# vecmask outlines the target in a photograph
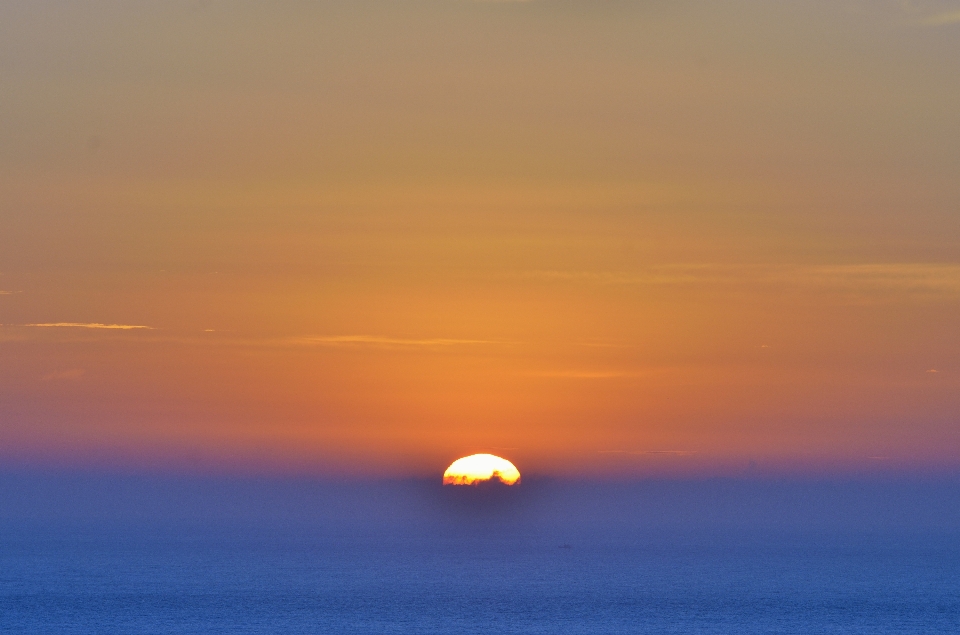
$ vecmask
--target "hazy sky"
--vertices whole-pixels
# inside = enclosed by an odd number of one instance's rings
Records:
[[[439,474],[450,460],[476,451],[506,455],[524,472],[567,475],[960,469],[960,2],[934,1],[363,1],[346,2],[3,2],[0,18],[0,461],[15,463],[374,475]]]

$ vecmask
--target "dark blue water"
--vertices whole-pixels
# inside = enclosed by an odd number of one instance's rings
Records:
[[[454,499],[423,484],[214,483],[90,480],[82,482],[16,477],[0,488],[6,507],[0,525],[0,630],[4,633],[682,633],[960,633],[960,533],[957,521],[958,487],[923,484],[843,484],[659,483],[612,486],[547,483],[512,499]]]

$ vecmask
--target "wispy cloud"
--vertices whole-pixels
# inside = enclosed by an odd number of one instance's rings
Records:
[[[652,267],[638,272],[608,271],[561,271],[553,270],[527,271],[520,275],[525,278],[549,281],[583,282],[604,285],[650,285],[677,284],[701,282],[716,277],[719,271],[718,265],[668,265]]]
[[[153,330],[153,327],[141,325],[111,324],[95,323],[72,323],[65,322],[61,323],[41,323],[25,324],[24,326],[30,327],[49,328],[74,328],[97,329],[122,330],[135,330],[140,329],[149,330]]]
[[[844,287],[853,289],[899,291],[906,292],[960,293],[960,265],[953,264],[897,263],[887,264],[866,264],[810,267],[799,267],[783,273],[783,279],[801,283]]]
[[[13,293],[12,291],[2,290],[0,290],[0,295],[12,295]]]
[[[575,370],[560,370],[558,371],[540,371],[527,374],[538,377],[561,378],[584,379],[605,379],[637,376],[637,373],[617,371],[597,371]]]
[[[461,339],[439,338],[414,339],[364,335],[343,335],[341,336],[322,336],[295,338],[293,342],[309,345],[332,346],[359,345],[398,347],[430,347],[445,346],[491,344],[503,343],[490,340]]]
[[[960,10],[955,10],[953,11],[937,14],[921,20],[921,24],[929,26],[940,26],[956,24],[960,24]]]
[[[78,380],[85,374],[85,370],[81,369],[72,369],[68,370],[54,372],[47,374],[42,377],[43,381],[64,380]]]
[[[531,271],[523,273],[522,277],[539,280],[613,286],[622,285],[651,286],[708,284],[712,285],[773,284],[800,287],[816,287],[859,292],[876,291],[939,294],[960,294],[960,264],[950,263],[867,263],[838,265],[768,265],[678,264],[654,266],[634,272],[598,271]]]
[[[597,452],[601,454],[613,454],[636,455],[662,455],[685,456],[693,455],[698,453],[697,451],[677,450],[644,450],[636,451],[614,450],[598,450]]]

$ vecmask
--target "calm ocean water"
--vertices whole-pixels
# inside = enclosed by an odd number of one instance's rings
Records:
[[[493,497],[458,500],[421,483],[338,485],[302,483],[208,483],[18,477],[8,477],[0,490],[0,632],[29,634],[258,633],[960,633],[960,541],[957,486],[858,484],[659,483],[624,486],[544,484],[513,500]]]

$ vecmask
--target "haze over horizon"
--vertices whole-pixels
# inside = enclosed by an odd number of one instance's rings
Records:
[[[460,456],[486,451],[511,459],[523,473],[566,478],[696,477],[732,475],[959,474],[960,454],[960,3],[951,1],[505,2],[6,2],[0,12],[0,467],[379,477],[431,476]]]

